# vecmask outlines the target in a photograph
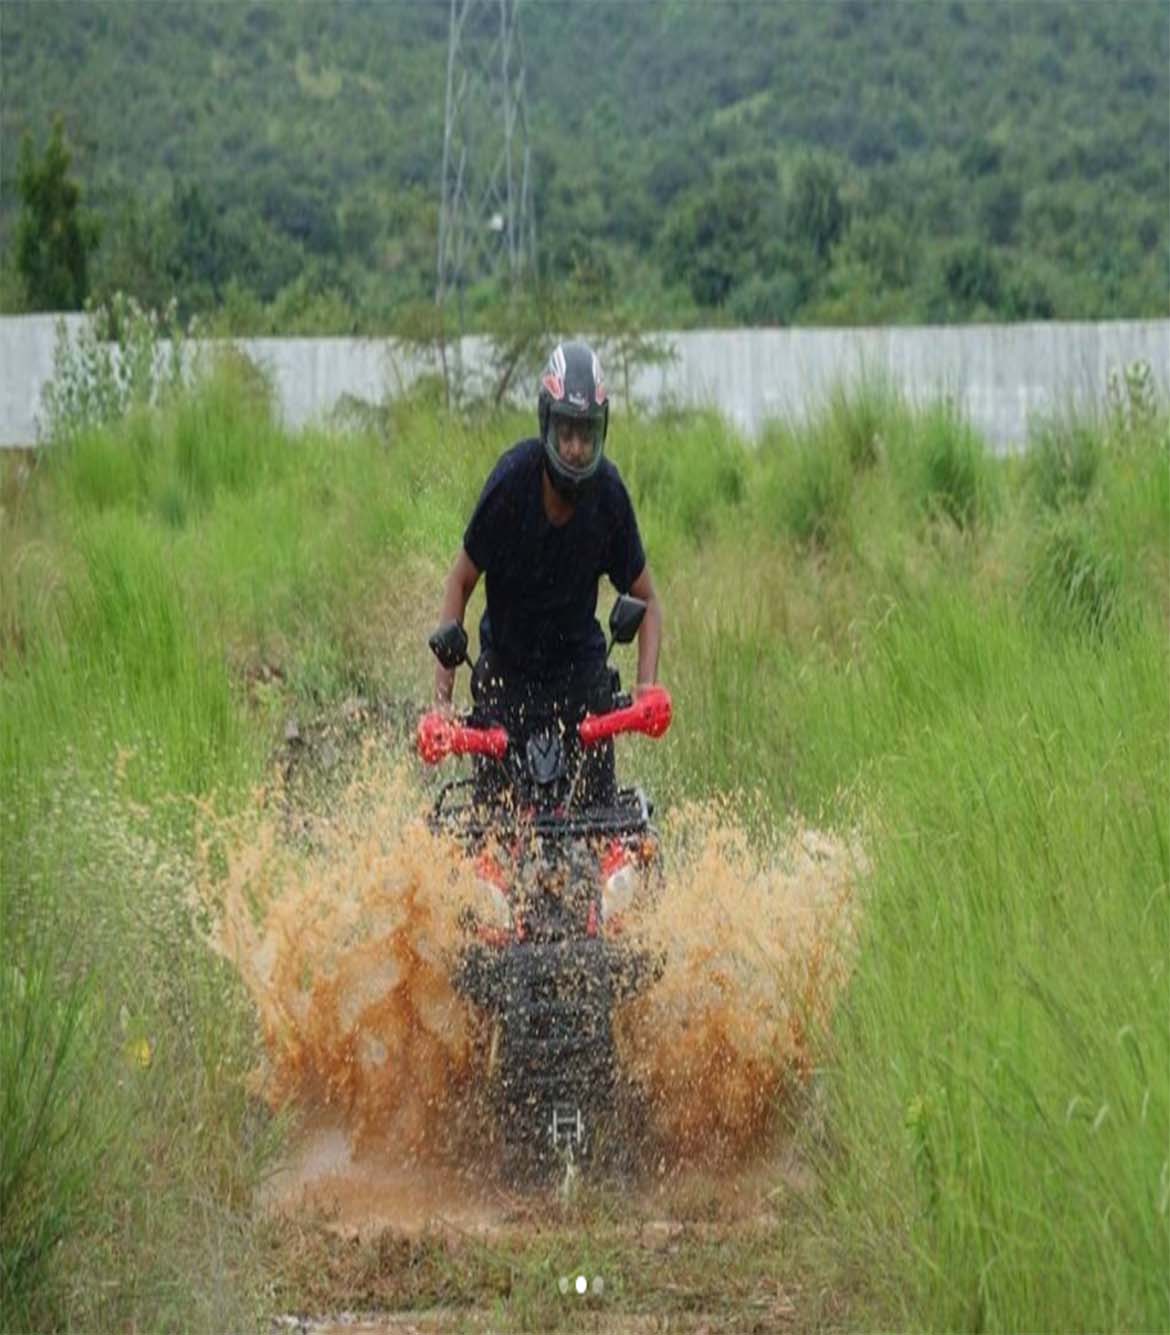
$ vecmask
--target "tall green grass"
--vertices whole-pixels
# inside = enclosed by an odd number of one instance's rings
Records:
[[[938,1327],[1038,1328],[1170,1326],[1164,1259],[1168,1243],[1167,820],[1170,475],[1163,413],[1042,430],[1024,460],[998,459],[946,404],[916,411],[874,382],[834,394],[813,422],[774,428],[756,449],[708,415],[613,421],[610,447],[632,491],[667,613],[662,675],[675,694],[677,725],[659,747],[623,743],[621,759],[665,801],[717,791],[762,794],[776,822],[795,814],[862,833],[870,869],[859,904],[860,955],[827,1049],[828,1142],[810,1146],[823,1184],[818,1225],[873,1324]],[[528,416],[504,414],[469,425],[417,400],[395,403],[368,434],[281,430],[261,380],[233,358],[179,397],[48,447],[30,481],[8,490],[0,533],[0,921],[7,951],[0,1063],[7,1080],[0,1181],[23,1183],[4,1224],[2,1325],[239,1327],[263,1320],[263,1267],[250,1200],[279,1135],[246,1094],[257,1039],[240,987],[210,959],[186,910],[195,801],[237,802],[262,775],[287,721],[359,691],[424,701],[431,671],[424,645],[445,569],[495,454],[533,427]]]
[[[1167,1315],[1165,1178],[1170,1041],[1164,1021],[1170,951],[1165,782],[1168,726],[1164,648],[1150,626],[1126,626],[1107,651],[1091,639],[1051,639],[1006,607],[989,616],[967,602],[889,625],[878,661],[864,675],[876,724],[898,734],[872,777],[874,877],[864,905],[861,961],[840,1024],[830,1079],[840,1151],[829,1177],[831,1216],[876,1277],[884,1264],[874,1242],[892,1236],[906,1243],[908,1263],[893,1279],[900,1320],[935,1328],[1161,1328]]]
[[[90,1206],[106,1129],[94,1117],[85,1093],[96,1068],[85,981],[77,978],[62,985],[61,944],[50,938],[23,954],[20,965],[9,961],[0,970],[0,1195],[0,1309],[7,1313],[9,1328],[32,1328],[43,1313],[38,1301],[50,1275],[55,1249],[78,1228]]]

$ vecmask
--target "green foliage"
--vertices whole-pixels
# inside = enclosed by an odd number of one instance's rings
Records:
[[[699,545],[714,533],[722,513],[736,508],[743,498],[748,457],[742,441],[725,427],[715,414],[692,417],[649,419],[658,426],[650,440],[640,431],[633,441],[615,445],[623,472],[640,503],[645,505],[657,525],[675,537]]]
[[[1083,515],[1069,513],[1055,516],[1041,527],[1034,541],[1033,564],[1028,583],[1029,601],[1043,621],[1050,626],[1100,636],[1112,628],[1121,610],[1123,591],[1120,567],[1116,556],[1110,552],[1098,531]]]
[[[893,217],[878,216],[853,220],[848,233],[848,242],[860,260],[884,289],[904,289],[912,283],[915,277],[918,245],[912,235],[908,233],[905,223]]]
[[[532,187],[542,282],[594,310],[621,300],[647,329],[732,319],[772,324],[1163,316],[1170,198],[1161,107],[1170,95],[1170,33],[1156,0],[1086,7],[1077,0],[1018,0],[1007,28],[994,5],[677,7],[659,0],[616,10],[602,26],[591,11],[539,5],[524,14]],[[439,6],[350,6],[328,16],[300,3],[261,11],[175,0],[163,11],[139,1],[80,16],[60,0],[8,0],[0,132],[14,142],[62,108],[75,133],[76,174],[102,221],[102,245],[89,258],[90,287],[101,298],[125,290],[153,309],[175,297],[181,318],[215,313],[222,332],[400,332],[400,311],[433,298],[448,14]],[[489,331],[511,299],[507,284],[488,283],[467,305],[472,327]],[[0,181],[0,244],[12,238],[20,200]],[[0,299],[9,310],[24,300],[0,280]],[[397,51],[392,70],[376,53]]]
[[[81,432],[122,419],[131,408],[155,402],[183,382],[185,331],[178,325],[174,303],[161,313],[141,308],[133,298],[116,292],[107,303],[92,310],[74,338],[59,321],[55,346],[53,376],[42,389],[43,436],[64,445]]]
[[[662,234],[663,272],[668,281],[687,284],[698,306],[721,307],[737,285],[762,266],[775,264],[775,239],[778,229],[778,192],[775,171],[737,172],[734,167],[720,174],[714,184],[693,192],[672,211]]]
[[[1075,417],[1063,420],[1056,418],[1036,424],[1030,433],[1026,461],[1026,472],[1036,496],[1044,507],[1056,510],[1067,504],[1084,502],[1092,491],[1101,467],[1102,457],[1102,441],[1100,424]]]
[[[17,265],[24,282],[28,304],[35,311],[77,310],[84,304],[88,291],[88,259],[99,238],[97,222],[81,210],[81,187],[69,174],[72,158],[65,141],[63,122],[56,118],[44,156],[38,161],[30,134],[23,136],[17,177],[23,207],[16,229]]]
[[[146,208],[136,191],[127,191],[116,206],[109,210],[103,231],[103,243],[95,254],[91,267],[92,299],[97,306],[109,306],[118,294],[130,294],[145,309],[164,311],[170,302],[176,281],[172,260],[174,240],[168,212],[162,207]]]
[[[1148,363],[1139,361],[1123,367],[1111,367],[1107,378],[1107,397],[1110,430],[1116,439],[1130,439],[1156,431],[1164,425],[1152,370]]]
[[[1017,262],[1009,271],[1005,284],[1001,311],[1007,320],[1046,320],[1056,316],[1057,307],[1050,277],[1040,266]]]
[[[44,1299],[55,1251],[84,1221],[97,1175],[105,1129],[96,1124],[87,1085],[100,1076],[91,1021],[92,993],[83,980],[70,977],[58,947],[51,939],[21,953],[19,965],[10,957],[0,969],[0,1194],[0,1316],[6,1329],[33,1329],[61,1318]]]
[[[191,867],[176,845],[175,830],[191,823],[177,802],[158,801],[149,754],[122,757],[132,773],[123,784],[109,768],[46,765],[6,775],[3,891],[0,900],[7,961],[0,985],[4,1118],[0,1131],[6,1205],[0,1229],[5,1269],[0,1321],[5,1330],[108,1329],[137,1325],[154,1329],[241,1330],[254,1325],[258,1258],[245,1213],[276,1147],[279,1125],[260,1113],[247,1092],[247,1074],[258,1058],[253,1020],[241,1002],[238,983],[214,962],[190,918]],[[35,821],[34,837],[14,837],[13,825]]]
[[[676,360],[677,354],[672,344],[661,335],[648,331],[640,317],[624,307],[613,305],[602,312],[596,324],[591,323],[591,335],[606,373],[610,377],[609,390],[612,399],[615,389],[620,396],[618,405],[628,413],[636,412],[641,406],[633,400],[630,378],[638,372],[651,366],[665,366]]]
[[[1022,212],[1022,192],[1018,183],[1013,179],[1001,177],[982,192],[978,205],[983,232],[995,246],[1005,246],[1013,243]]]
[[[999,264],[990,250],[980,242],[970,241],[956,244],[942,258],[940,273],[941,289],[946,311],[958,314],[960,318],[993,311],[1001,304],[1002,278]]]
[[[232,351],[220,356],[215,374],[206,380],[200,393],[185,398],[178,404],[174,420],[174,456],[177,478],[188,495],[196,503],[210,505],[219,492],[236,493],[254,490],[263,482],[282,473],[283,460],[273,419],[271,388],[260,372],[242,355]]]
[[[804,547],[824,548],[847,536],[852,492],[852,473],[846,441],[825,422],[806,432],[773,431],[760,448],[762,463],[769,481],[764,490],[766,510],[773,515],[779,532],[787,533]]]
[[[853,382],[841,381],[834,385],[827,399],[827,430],[842,443],[850,466],[855,472],[872,468],[881,460],[886,436],[900,425],[905,415],[895,390],[888,382],[877,376],[863,375]]]
[[[732,318],[740,324],[747,326],[786,326],[792,324],[811,286],[803,274],[796,272],[782,272],[771,276],[753,274],[737,286],[731,295],[727,308]]]
[[[1124,636],[1108,651],[1033,629],[1000,602],[942,588],[881,635],[883,653],[864,674],[867,730],[890,738],[872,780],[884,810],[874,834],[875,872],[867,902],[859,968],[839,1021],[831,1091],[836,1154],[822,1161],[832,1183],[825,1227],[854,1265],[881,1276],[879,1294],[892,1308],[880,1325],[951,1329],[1162,1328],[1170,1314],[1163,1256],[1168,1242],[1161,1179],[1170,1112],[1160,1074],[1170,1057],[1165,1024],[1167,826],[1160,794],[1167,755],[1164,630]]]
[[[794,176],[787,212],[789,230],[797,244],[809,248],[821,263],[825,263],[844,232],[846,224],[846,213],[835,174],[830,164],[822,160],[805,159],[798,166]]]
[[[948,401],[931,407],[923,416],[919,429],[921,434],[915,448],[918,459],[917,482],[920,503],[928,514],[944,516],[961,530],[969,530],[988,518],[994,497],[994,483],[984,444],[976,432]]]

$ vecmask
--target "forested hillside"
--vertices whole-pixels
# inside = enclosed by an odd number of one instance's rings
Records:
[[[527,56],[540,271],[582,304],[617,305],[644,323],[819,323],[1165,315],[1170,222],[1168,13],[1164,3],[968,2],[773,4],[529,0],[520,13]],[[0,13],[0,240],[3,305],[14,310],[28,302],[12,255],[19,211],[18,148],[26,132],[40,153],[59,113],[84,199],[102,235],[88,267],[91,296],[122,288],[154,304],[176,291],[184,306],[236,331],[394,329],[433,296],[449,4],[445,1],[310,4],[5,2]],[[489,287],[469,295],[472,319],[486,319],[498,296]]]

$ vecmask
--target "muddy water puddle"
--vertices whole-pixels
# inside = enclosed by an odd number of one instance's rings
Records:
[[[775,1203],[785,1193],[808,1191],[812,1180],[791,1153],[715,1172],[700,1164],[592,1184],[569,1198],[559,1185],[519,1190],[502,1181],[489,1160],[461,1167],[435,1164],[422,1160],[397,1161],[381,1152],[354,1152],[347,1128],[341,1124],[303,1130],[284,1165],[264,1184],[260,1208],[298,1219],[310,1219],[341,1237],[372,1237],[384,1231],[446,1238],[495,1240],[568,1226],[620,1210],[620,1218],[607,1218],[607,1228],[650,1250],[667,1250],[681,1240],[771,1229],[776,1221]]]
[[[438,1165],[422,1160],[400,1161],[381,1153],[354,1154],[349,1128],[340,1124],[303,1131],[285,1165],[266,1183],[261,1199],[262,1207],[300,1217],[317,1217],[331,1230],[344,1235],[366,1235],[389,1229],[410,1234],[436,1231],[485,1236],[500,1232],[516,1215],[520,1201],[492,1184],[481,1170]]]

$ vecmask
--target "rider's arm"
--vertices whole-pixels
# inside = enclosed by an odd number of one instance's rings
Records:
[[[462,546],[446,578],[438,624],[443,625],[453,620],[462,624],[468,602],[480,576],[480,571],[470,559]],[[450,705],[456,670],[445,668],[437,662],[435,673],[435,700],[440,707]]]
[[[656,682],[662,623],[661,603],[657,596],[648,563],[630,586],[630,594],[646,602],[647,609],[638,633],[638,669],[634,694]]]

